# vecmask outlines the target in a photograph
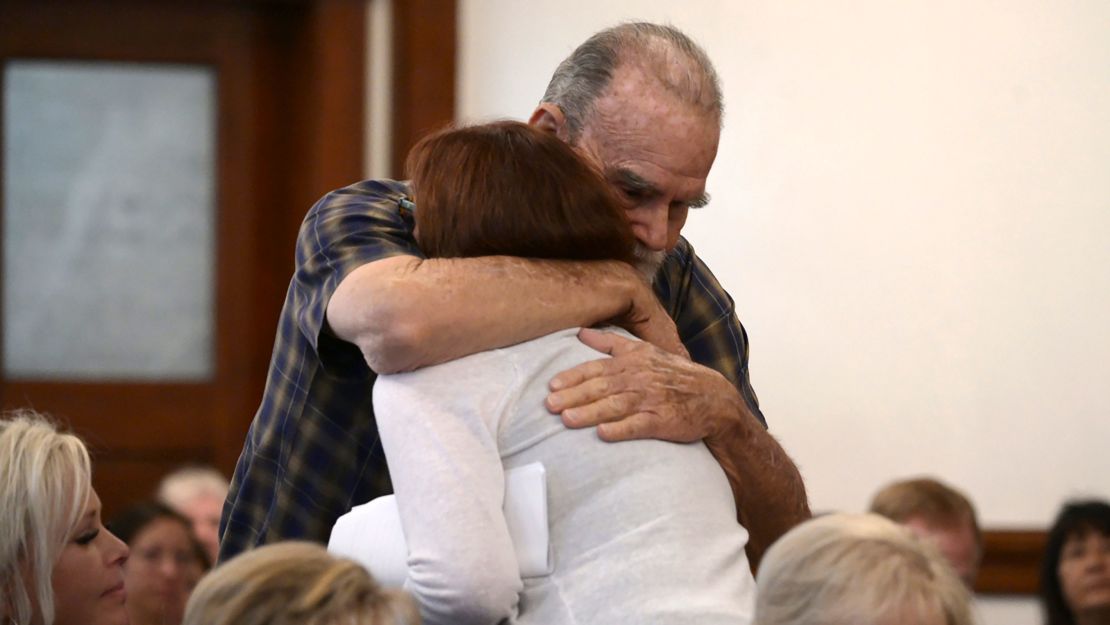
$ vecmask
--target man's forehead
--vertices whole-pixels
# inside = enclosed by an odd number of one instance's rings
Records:
[[[719,129],[703,117],[677,113],[672,115],[625,110],[615,115],[595,113],[583,128],[583,136],[577,143],[587,143],[593,160],[601,164],[606,171],[624,169],[658,186],[673,177],[679,179],[684,186],[703,186],[715,159],[719,138]]]

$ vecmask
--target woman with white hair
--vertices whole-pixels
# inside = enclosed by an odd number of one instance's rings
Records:
[[[88,452],[79,437],[61,432],[43,416],[28,410],[0,417],[0,622],[22,625],[127,625],[123,565],[129,555],[127,546],[103,527],[100,516],[100,501],[91,484],[91,466]]]
[[[933,546],[922,542],[897,524],[877,515],[834,514],[812,519],[792,529],[767,551],[757,575],[756,625],[972,625],[969,594],[963,584]]]
[[[164,477],[158,488],[157,499],[182,515],[190,521],[194,533],[206,552],[209,562],[214,565],[217,560],[219,545],[219,528],[223,504],[228,492],[229,485],[227,480],[216,468],[200,465],[184,466]]]

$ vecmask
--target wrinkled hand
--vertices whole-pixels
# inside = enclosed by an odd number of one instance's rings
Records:
[[[679,442],[691,442],[712,436],[724,427],[729,414],[728,398],[737,393],[734,387],[718,372],[644,342],[597,330],[583,329],[579,334],[580,341],[613,357],[587,362],[559,374],[550,382],[546,406],[552,412],[561,415],[564,424],[571,428],[598,427],[598,434],[605,441],[616,441],[650,438]]]

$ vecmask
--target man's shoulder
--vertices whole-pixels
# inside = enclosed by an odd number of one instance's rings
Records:
[[[408,182],[388,179],[367,179],[330,191],[321,198],[311,210],[318,211],[351,206],[364,206],[368,208],[381,207],[395,208],[402,199],[410,198],[411,192]]]
[[[392,196],[399,197],[408,196],[410,192],[409,182],[407,181],[388,179],[366,179],[333,191],[332,194],[350,194],[361,195],[386,194]]]
[[[674,319],[691,298],[697,299],[705,297],[721,300],[726,293],[706,264],[696,253],[689,241],[681,236],[676,246],[668,252],[655,278],[654,287],[657,295]]]
[[[659,277],[675,284],[682,282],[692,282],[701,287],[715,292],[724,290],[705,262],[697,255],[692,244],[685,237],[680,237],[677,245],[668,253],[660,270]]]
[[[672,283],[676,283],[683,280],[689,280],[691,273],[704,274],[710,273],[705,263],[697,254],[692,244],[684,237],[680,236],[675,247],[668,251],[657,275],[657,279],[663,279]]]
[[[692,244],[684,237],[680,235],[676,246],[668,252],[664,260],[663,269],[670,267],[684,267],[690,265],[697,257]]]
[[[329,192],[314,204],[305,217],[300,230],[298,252],[309,258],[322,249],[342,247],[344,251],[329,253],[326,258],[330,261],[340,257],[355,264],[345,268],[351,270],[363,263],[393,254],[419,254],[412,237],[413,219],[410,189],[406,181],[383,180],[365,180]]]

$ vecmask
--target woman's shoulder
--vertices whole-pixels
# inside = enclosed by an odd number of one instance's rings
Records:
[[[397,387],[430,389],[464,385],[471,386],[488,385],[491,380],[499,380],[502,388],[513,381],[523,385],[541,374],[551,376],[582,363],[608,356],[591,348],[580,341],[577,336],[581,328],[575,327],[560,330],[540,337],[505,347],[480,352],[442,363],[408,372],[379,376],[375,386],[375,393]],[[613,326],[600,328],[630,338],[636,338],[624,329]]]
[[[557,331],[522,343],[496,350],[499,357],[508,359],[519,369],[527,371],[538,368],[552,370],[556,373],[587,361],[608,357],[605,353],[593,349],[579,340],[578,333],[583,328],[575,327]],[[635,337],[623,329],[613,326],[606,326],[599,329],[616,333],[635,340]]]

